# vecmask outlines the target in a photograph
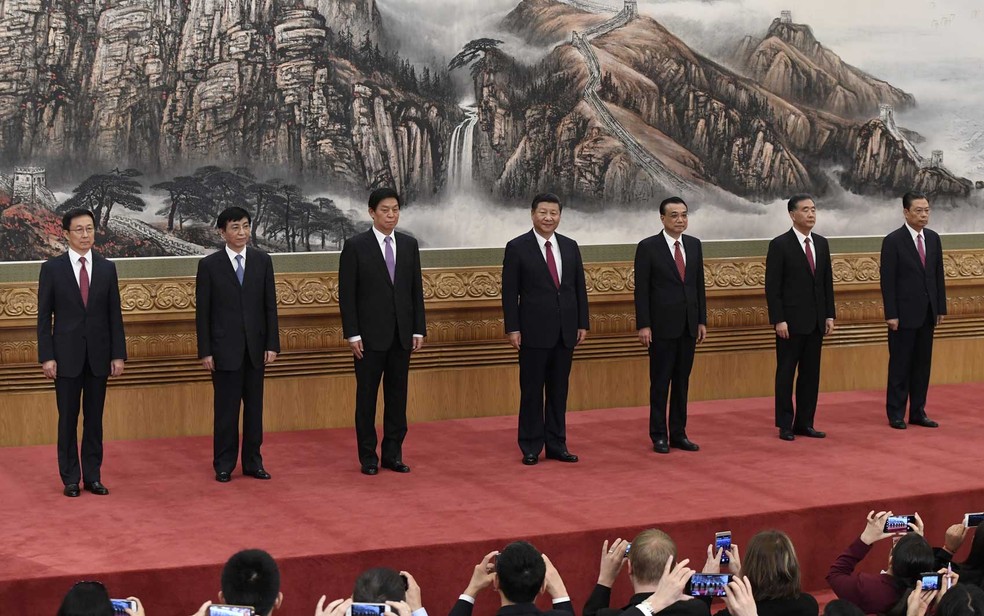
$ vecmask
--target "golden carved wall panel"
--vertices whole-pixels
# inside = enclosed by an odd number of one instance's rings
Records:
[[[133,312],[153,313],[158,312],[182,312],[194,309],[195,287],[194,280],[183,280],[153,281],[143,280],[136,282],[122,281],[120,287],[121,307],[124,313]]]
[[[764,286],[765,274],[764,258],[748,259],[710,260],[705,261],[704,269],[705,273],[705,288],[710,289],[721,288],[725,289],[760,288]]]

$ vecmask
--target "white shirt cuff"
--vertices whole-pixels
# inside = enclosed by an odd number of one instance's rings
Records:
[[[411,616],[428,616],[427,612],[425,607],[421,607],[420,609],[414,610],[411,614]]]
[[[570,597],[561,597],[559,598],[554,598],[552,601],[552,605],[556,605],[560,603],[569,602],[571,601]]]
[[[422,334],[413,334],[413,337],[416,338],[422,338],[425,336]]]
[[[351,343],[356,342],[361,340],[361,336],[360,335],[356,335],[347,339],[348,342]]]
[[[462,600],[470,603],[473,604],[475,603],[475,598],[470,596],[466,594],[462,594],[459,596],[459,600]]]

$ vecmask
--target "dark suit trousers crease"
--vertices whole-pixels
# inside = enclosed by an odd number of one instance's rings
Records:
[[[889,354],[888,383],[886,401],[888,420],[905,419],[906,402],[909,401],[909,420],[918,420],[926,417],[925,407],[930,379],[935,320],[931,309],[927,308],[925,322],[917,328],[889,330],[888,334]]]
[[[377,464],[379,460],[376,453],[377,437],[375,422],[377,397],[381,379],[383,383],[383,437],[380,456],[384,465],[402,460],[402,447],[407,431],[406,413],[409,369],[411,350],[402,347],[396,335],[388,351],[365,350],[362,359],[355,359],[355,369],[357,383],[355,421],[359,460],[362,465]]]
[[[570,373],[574,349],[564,347],[561,337],[555,347],[548,349],[520,347],[519,358],[521,399],[520,403],[518,437],[519,447],[524,455],[532,454],[538,456],[545,446],[547,455],[556,456],[566,451],[566,411]]]
[[[242,407],[243,439],[242,444],[242,471],[255,472],[263,467],[261,451],[263,436],[263,393],[264,365],[254,366],[246,352],[239,370],[215,370],[212,375],[214,397],[213,454],[213,466],[216,472],[231,472],[235,469],[239,447],[239,426],[240,404]]]
[[[813,427],[817,403],[820,378],[821,356],[823,334],[820,329],[815,329],[811,334],[790,334],[788,339],[776,337],[776,351],[777,365],[775,381],[775,425],[782,429],[802,430]],[[795,412],[793,405],[794,378],[795,380]]]
[[[650,436],[654,443],[658,440],[667,438],[667,401],[669,397],[669,436],[671,440],[680,440],[686,437],[687,411],[689,380],[694,361],[696,342],[695,338],[686,333],[681,337],[668,339],[653,338],[649,347],[650,367],[650,421],[649,428]]]
[[[92,373],[87,359],[78,377],[57,377],[54,382],[59,416],[57,450],[60,475],[64,484],[78,484],[82,478],[87,483],[101,481],[101,466],[103,458],[103,432],[102,419],[108,376],[96,376]],[[83,416],[83,434],[81,450],[81,471],[77,441],[77,432],[80,403]]]

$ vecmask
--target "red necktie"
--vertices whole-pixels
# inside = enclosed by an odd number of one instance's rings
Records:
[[[917,248],[920,259],[923,267],[925,268],[926,262],[926,254],[922,236],[921,233],[917,235]]]
[[[556,286],[558,289],[560,286],[560,281],[554,255],[552,251],[551,242],[545,242],[547,267]]]
[[[79,259],[81,266],[79,277],[80,290],[84,306],[87,306],[89,291],[89,276],[86,267],[86,260],[84,256]]]
[[[811,248],[811,241],[809,237],[804,239],[805,247],[805,252],[808,263],[810,267],[811,273],[815,275],[815,269],[816,269],[814,257],[813,252]]]
[[[682,252],[681,248],[681,244],[679,240],[675,241],[674,257],[675,261],[681,281],[685,281],[685,263]]]

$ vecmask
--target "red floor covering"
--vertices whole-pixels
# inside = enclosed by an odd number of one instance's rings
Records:
[[[940,544],[945,527],[969,511],[984,511],[984,417],[980,414],[984,383],[933,387],[930,415],[941,422],[941,429],[889,430],[884,415],[883,392],[847,392],[822,395],[816,428],[829,432],[826,440],[780,441],[772,424],[772,401],[765,398],[692,403],[688,433],[702,451],[654,455],[648,440],[646,408],[606,409],[571,414],[568,419],[569,448],[582,458],[577,465],[542,460],[537,467],[523,467],[515,440],[514,416],[413,424],[405,448],[405,459],[414,469],[408,476],[384,470],[375,478],[360,475],[352,430],[267,434],[263,455],[274,480],[263,482],[236,474],[230,484],[215,483],[210,466],[211,438],[106,442],[103,478],[112,495],[71,499],[61,496],[53,446],[0,449],[0,614],[54,614],[63,592],[76,580],[103,580],[114,596],[140,595],[150,616],[186,616],[218,591],[220,566],[234,550],[259,546],[271,552],[281,565],[285,600],[280,616],[310,615],[319,596],[347,597],[358,572],[373,565],[407,569],[417,577],[431,616],[445,615],[483,554],[516,538],[530,539],[556,562],[579,610],[594,584],[602,540],[657,526],[673,535],[682,554],[701,564],[705,547],[717,530],[731,529],[739,546],[761,528],[778,527],[790,533],[798,549],[806,589],[824,593],[827,566],[862,529],[868,509],[891,508],[897,513],[921,512],[932,544]],[[888,545],[878,546],[863,566],[875,571],[886,562]],[[495,606],[490,595],[480,600],[477,615],[491,614]],[[626,580],[619,580],[615,598],[622,602],[631,592]]]

